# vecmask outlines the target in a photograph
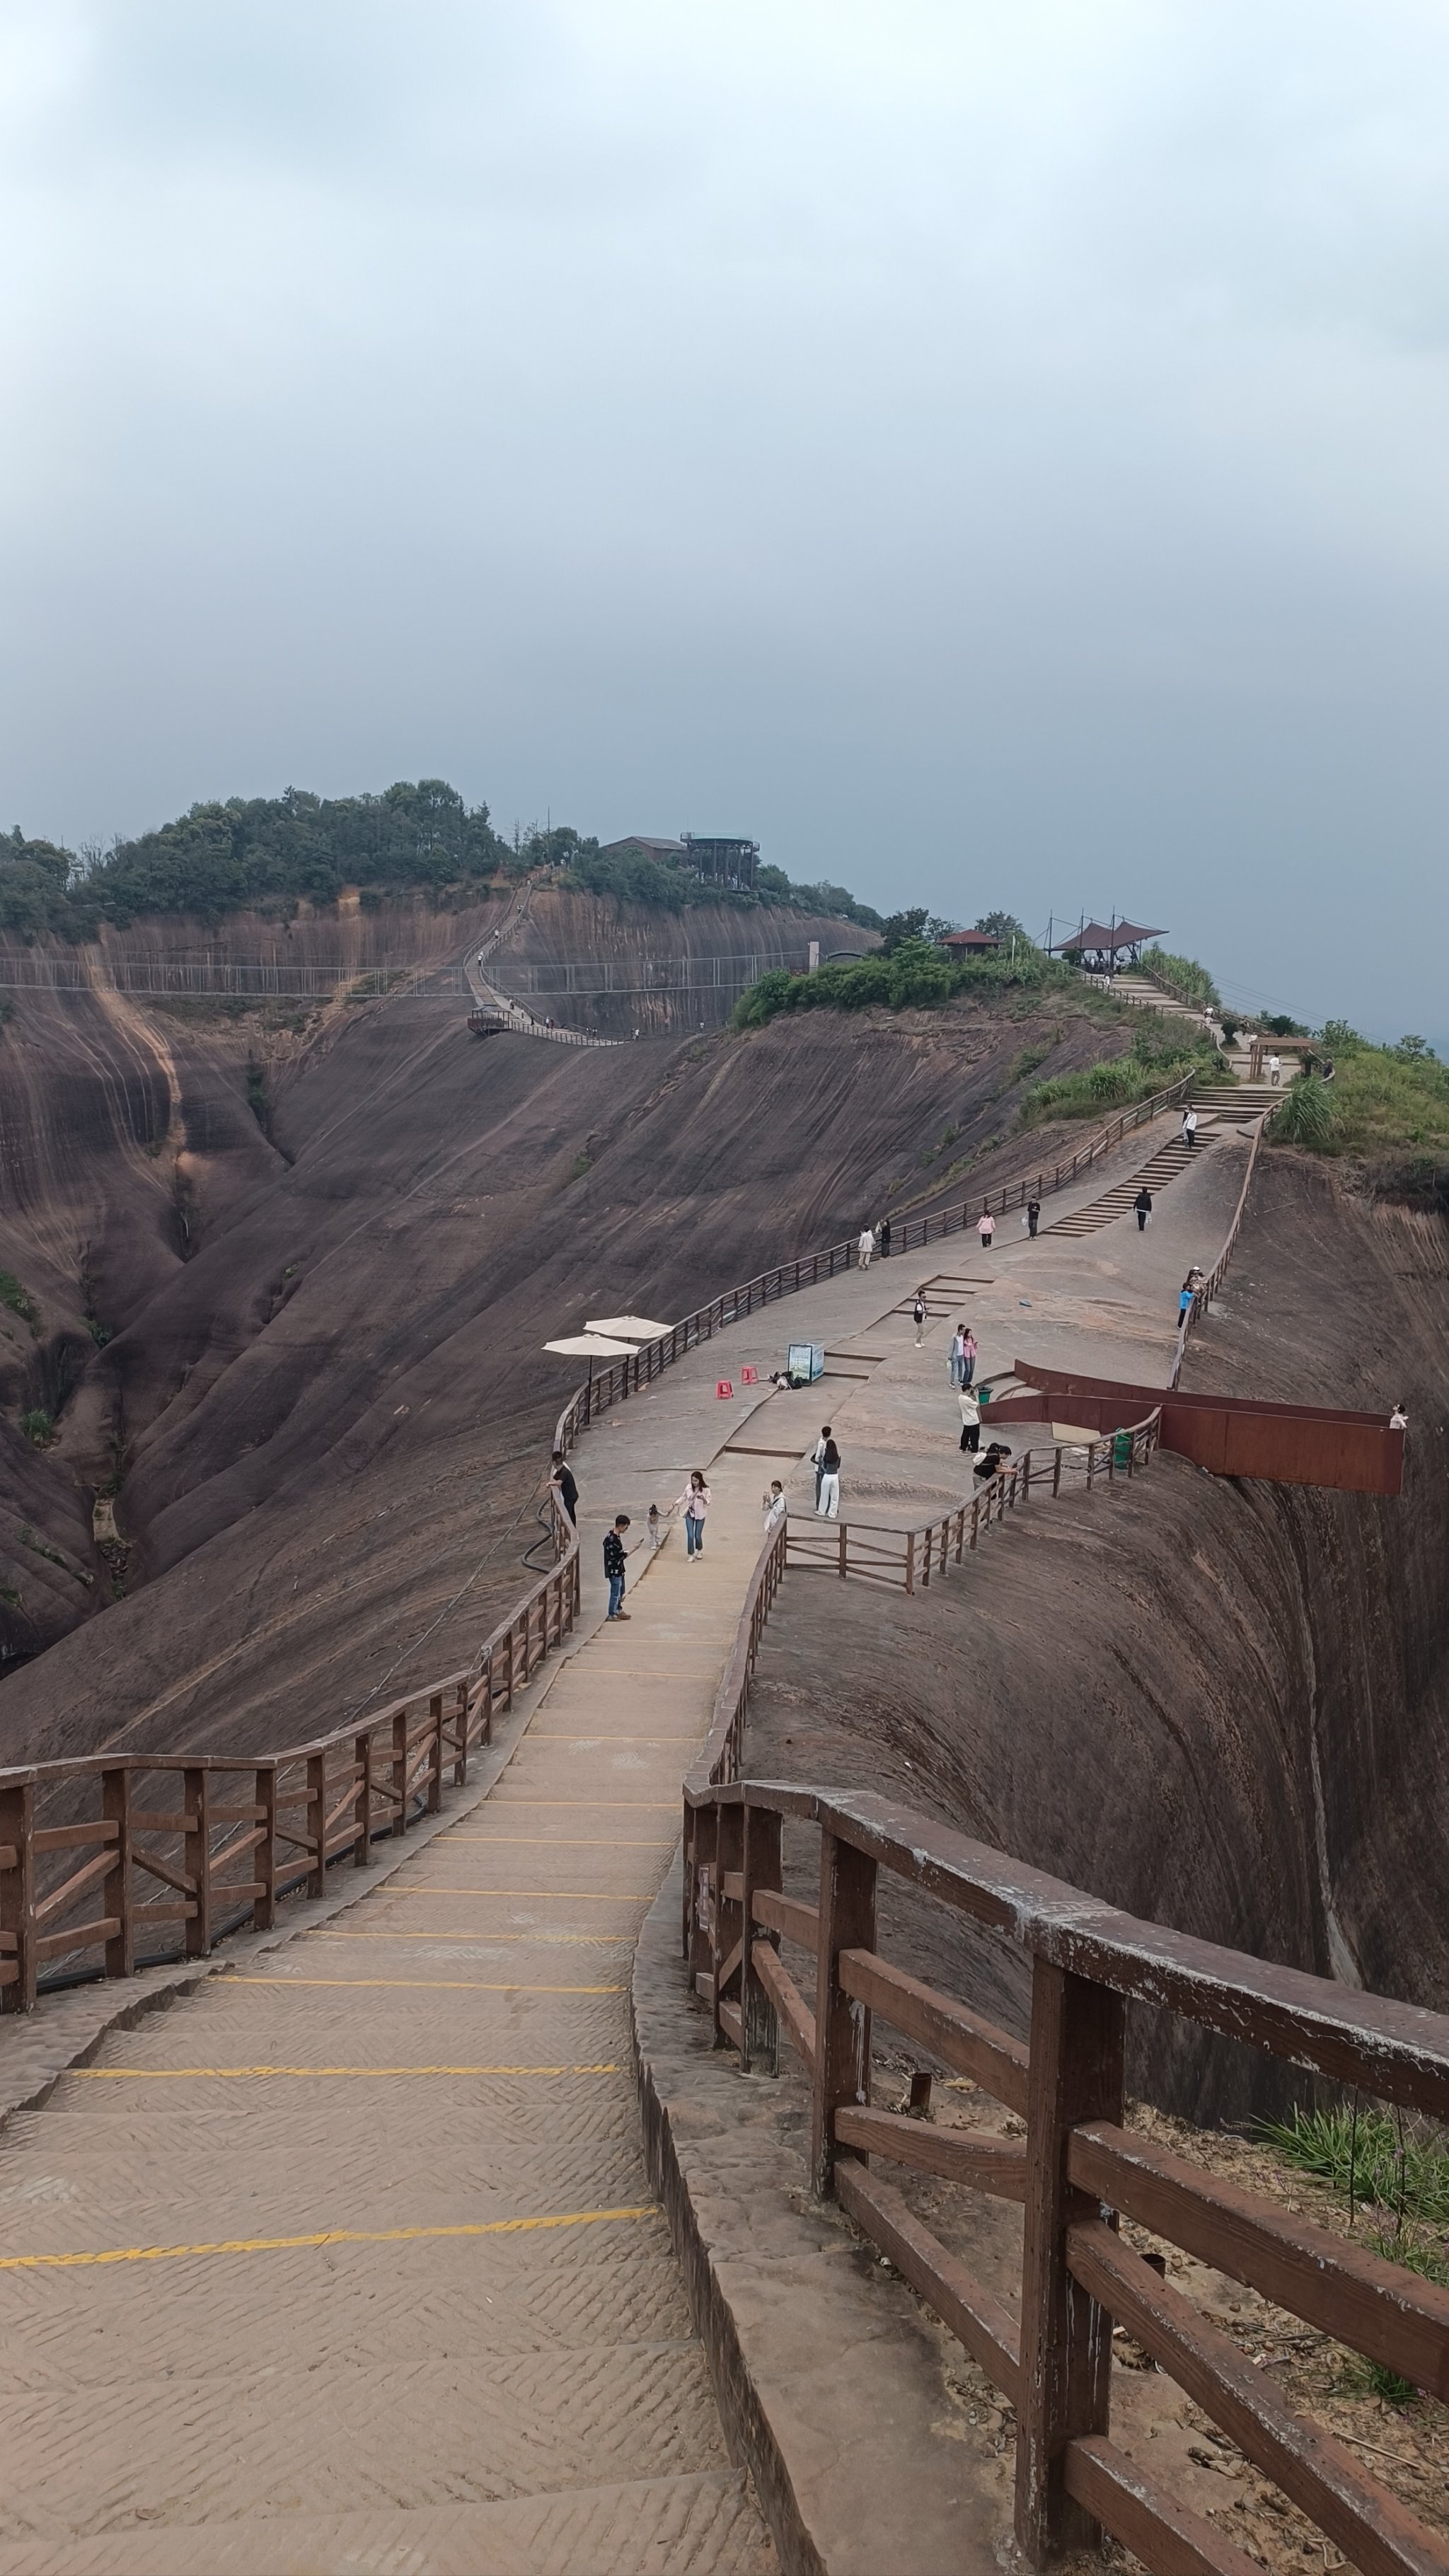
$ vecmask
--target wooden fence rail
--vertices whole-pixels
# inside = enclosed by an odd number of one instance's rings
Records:
[[[365,1868],[379,1837],[402,1835],[419,1816],[440,1811],[446,1786],[465,1782],[471,1752],[492,1742],[493,1723],[573,1625],[579,1605],[578,1541],[566,1522],[554,1517],[556,1561],[492,1633],[468,1667],[308,1743],[261,1756],[105,1755],[0,1770],[0,2012],[27,2011],[37,2000],[40,1970],[122,1977],[163,1953],[138,1946],[168,1928],[181,1956],[204,1957],[223,1930],[272,1928],[277,1898],[299,1889],[320,1896],[328,1866],[348,1856]]]
[[[1077,1482],[1090,1489],[1133,1478],[1148,1462],[1159,1444],[1160,1415],[1156,1410],[1146,1421],[1080,1444],[1060,1444],[1025,1451],[952,1511],[911,1527],[814,1517],[807,1513],[787,1524],[784,1565],[794,1570],[831,1572],[843,1579],[874,1581],[914,1593],[977,1548],[981,1536],[1010,1512]]]
[[[1015,2537],[1033,2566],[1061,2547],[1096,2545],[1104,2527],[1160,2576],[1248,2576],[1252,2561],[1111,2439],[1112,2327],[1118,2323],[1355,2565],[1378,2576],[1445,2576],[1445,2545],[1330,2435],[1295,2412],[1267,2375],[1120,2237],[1118,2217],[1134,2220],[1428,2392],[1449,2399],[1449,2292],[1197,2167],[1122,2124],[1126,2003],[1144,2001],[1277,2058],[1440,2121],[1449,2116],[1449,2018],[1201,1942],[1133,1917],[879,1797],[737,1779],[686,1787],[685,1943],[694,1982],[743,2071],[778,2072],[780,2035],[801,2057],[809,2080],[811,2188],[836,2200],[972,2354],[1016,2410]],[[875,1923],[881,1869],[1019,1944],[1032,1963],[1029,2045],[881,1955]],[[1025,2140],[962,2135],[872,2105],[872,2022],[876,2018],[1025,2119]],[[916,2170],[1022,2205],[1019,2308],[1013,2314],[915,2214],[888,2169]],[[818,1900],[811,1906],[782,1892],[782,1828],[788,1819],[819,1829]],[[785,1962],[782,1942],[805,1954],[797,1970]]]

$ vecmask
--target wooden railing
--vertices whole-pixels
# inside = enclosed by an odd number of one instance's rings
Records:
[[[272,1928],[277,1898],[298,1889],[321,1896],[328,1866],[348,1856],[365,1868],[378,1837],[403,1835],[418,1816],[439,1812],[447,1783],[463,1784],[471,1752],[492,1742],[493,1722],[575,1623],[579,1601],[578,1541],[565,1522],[555,1519],[557,1560],[491,1634],[468,1668],[431,1683],[377,1713],[280,1752],[240,1756],[107,1755],[0,1770],[0,2011],[26,2011],[35,2003],[43,1968],[68,1982],[79,1973],[122,1978],[166,1955],[205,1957],[223,1930]],[[158,1933],[173,1945],[160,1951],[140,1946]]]
[[[1181,1319],[1168,1382],[1169,1388],[1177,1388],[1188,1339],[1202,1312],[1217,1294],[1227,1269],[1243,1223],[1247,1200],[1259,1153],[1266,1131],[1280,1104],[1275,1102],[1259,1119],[1255,1128],[1242,1184],[1229,1229],[1214,1266]]]
[[[717,1332],[780,1299],[858,1266],[857,1237],[769,1269],[705,1305],[627,1359],[619,1360],[580,1387],[560,1418],[558,1445],[566,1448],[587,1424],[653,1382],[667,1366]],[[1123,1113],[1068,1163],[1058,1164],[1050,1176],[1044,1170],[981,1198],[968,1198],[893,1226],[891,1256],[917,1250],[974,1226],[983,1212],[999,1215],[1069,1185],[1137,1128],[1185,1097],[1195,1078],[1189,1075],[1163,1092]]]
[[[1015,2535],[1035,2567],[1057,2548],[1096,2545],[1104,2528],[1161,2576],[1252,2576],[1254,2562],[1111,2437],[1113,2326],[1120,2326],[1357,2567],[1378,2576],[1444,2576],[1445,2545],[1329,2433],[1297,2412],[1267,2374],[1119,2234],[1120,2218],[1136,2222],[1432,2395],[1449,2399],[1449,2292],[1190,2162],[1123,2123],[1125,2005],[1133,1999],[1413,2113],[1449,2118],[1449,2018],[1221,1948],[1137,1919],[883,1799],[764,1781],[687,1790],[685,1942],[693,1982],[743,2072],[777,2073],[781,2031],[804,2063],[810,2087],[809,2178],[815,2195],[834,2199],[960,2341],[1016,2411]],[[880,1870],[1016,1942],[1032,1963],[1029,2046],[882,1955],[876,1927]],[[1019,2203],[1023,2211],[1018,2304],[1014,2313],[921,2220],[881,2164]],[[937,2127],[872,2103],[873,2018],[1024,2120],[1025,2138]],[[819,1829],[818,1896],[813,1906],[783,1892],[782,1829],[788,1820]],[[781,1941],[806,1954],[798,1971],[785,1964]]]
[[[805,1513],[787,1523],[784,1567],[876,1582],[913,1593],[976,1550],[980,1537],[1010,1512],[1048,1494],[1059,1497],[1065,1482],[1079,1481],[1090,1492],[1098,1482],[1111,1486],[1119,1476],[1128,1481],[1147,1464],[1159,1441],[1160,1413],[1156,1411],[1145,1422],[1083,1443],[1058,1443],[1049,1448],[1029,1449],[980,1486],[970,1499],[925,1523],[907,1527],[815,1517]]]

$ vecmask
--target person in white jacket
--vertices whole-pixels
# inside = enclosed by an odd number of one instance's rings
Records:
[[[815,1471],[816,1487],[815,1498],[817,1511],[819,1511],[821,1482],[824,1470],[824,1461],[826,1449],[832,1440],[832,1426],[824,1425],[821,1430],[812,1455],[812,1461]]]
[[[980,1406],[978,1398],[970,1387],[962,1386],[958,1391],[958,1406],[961,1422],[960,1449],[964,1452],[976,1453],[979,1441]]]
[[[762,1499],[764,1512],[764,1535],[769,1538],[787,1518],[787,1504],[781,1480],[772,1480],[769,1490]]]
[[[837,1517],[839,1513],[841,1457],[833,1438],[827,1441],[821,1470],[817,1514],[821,1517]]]
[[[687,1556],[690,1563],[702,1555],[705,1523],[711,1497],[703,1471],[693,1470],[685,1490],[676,1498],[675,1509],[683,1508],[687,1545]]]
[[[875,1236],[871,1226],[862,1229],[857,1242],[858,1266],[863,1270],[868,1268],[873,1254],[876,1248]]]

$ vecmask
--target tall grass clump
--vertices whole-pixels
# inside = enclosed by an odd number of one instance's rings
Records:
[[[1314,1038],[1323,1060],[1333,1063],[1333,1080],[1326,1084],[1315,1071],[1293,1083],[1269,1132],[1270,1138],[1316,1152],[1351,1157],[1375,1167],[1385,1184],[1417,1194],[1449,1193],[1449,1070],[1420,1036],[1410,1034],[1394,1044],[1376,1045],[1343,1021],[1330,1021]]]
[[[1437,2284],[1449,2286],[1449,2145],[1441,2136],[1415,2131],[1398,2115],[1356,2105],[1306,2110],[1295,2108],[1289,2120],[1262,2122],[1259,2133],[1283,2162],[1326,2183],[1356,2221],[1359,2210],[1375,2213],[1365,2239],[1374,2252]],[[1415,2385],[1380,2363],[1356,2360],[1351,2366],[1350,2384],[1400,2406],[1419,2395]]]

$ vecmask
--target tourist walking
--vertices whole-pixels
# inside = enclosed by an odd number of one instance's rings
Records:
[[[857,1243],[858,1266],[863,1270],[868,1268],[875,1249],[875,1236],[871,1226],[866,1226],[860,1233]]]
[[[1144,1231],[1152,1216],[1152,1195],[1144,1183],[1133,1203],[1137,1218],[1139,1234]]]
[[[962,1426],[959,1446],[962,1452],[976,1452],[979,1442],[980,1407],[978,1399],[969,1387],[962,1386],[958,1393],[958,1407]]]
[[[1040,1202],[1034,1198],[1027,1202],[1026,1211],[1026,1224],[1030,1239],[1036,1239],[1041,1209]]]
[[[839,1512],[841,1455],[833,1439],[829,1439],[825,1446],[816,1507],[817,1515],[823,1517],[837,1517]]]
[[[703,1471],[696,1469],[691,1474],[688,1485],[676,1500],[676,1508],[682,1505],[684,1513],[688,1558],[691,1562],[702,1555],[705,1523],[711,1499],[711,1495]]]
[[[964,1382],[964,1350],[965,1330],[964,1325],[958,1324],[952,1334],[949,1349],[949,1371],[951,1384],[956,1388]]]
[[[787,1505],[782,1483],[779,1479],[774,1479],[762,1500],[764,1515],[764,1535],[769,1538],[787,1517]]]
[[[995,1218],[988,1207],[977,1222],[977,1230],[983,1252],[989,1253],[992,1248],[996,1226]]]
[[[1179,1292],[1177,1319],[1179,1330],[1183,1328],[1194,1306],[1202,1274],[1195,1268],[1190,1271]]]
[[[1268,1055],[1267,1066],[1270,1082],[1275,1088],[1281,1083],[1281,1059],[1276,1053]]]
[[[609,1586],[608,1621],[629,1620],[630,1616],[622,1607],[626,1579],[623,1534],[630,1526],[629,1515],[619,1514],[603,1540],[603,1556],[604,1570]]]
[[[927,1316],[924,1288],[918,1288],[912,1311],[915,1328],[915,1347],[920,1348],[923,1342],[924,1327]]]
[[[881,1258],[890,1257],[892,1233],[891,1219],[888,1214],[880,1223],[877,1230],[878,1248]]]
[[[572,1528],[577,1528],[578,1487],[563,1451],[555,1451],[552,1458],[551,1485],[560,1506]]]
[[[824,1460],[827,1447],[832,1441],[832,1433],[831,1426],[827,1425],[822,1428],[813,1452],[812,1462],[815,1469],[815,1497],[817,1512],[819,1508],[821,1482],[824,1469]]]
[[[1180,1141],[1190,1149],[1194,1148],[1198,1121],[1197,1112],[1189,1105],[1183,1112]]]
[[[966,1326],[963,1330],[962,1365],[962,1384],[969,1387],[974,1379],[978,1350],[978,1343],[973,1331]]]

